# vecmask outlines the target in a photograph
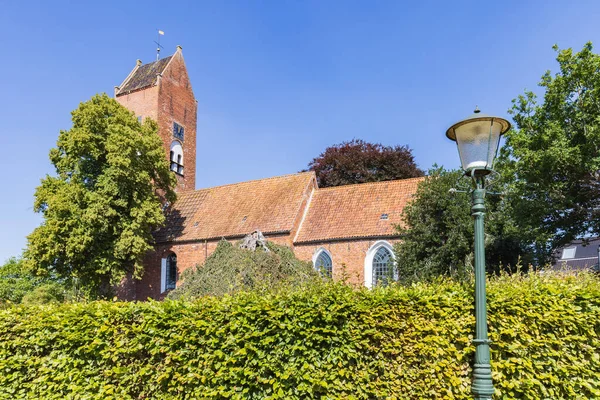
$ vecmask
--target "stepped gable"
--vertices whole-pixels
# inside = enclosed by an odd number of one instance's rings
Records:
[[[147,64],[141,65],[135,69],[133,73],[123,83],[116,94],[117,96],[129,93],[156,85],[158,75],[163,73],[166,67],[169,63],[172,57],[170,56]]]
[[[168,214],[165,226],[154,234],[157,243],[189,241],[242,237],[253,231],[259,230],[266,235],[290,232],[303,211],[301,209],[303,201],[309,197],[315,181],[315,172],[308,172],[250,181],[181,193]]]
[[[301,223],[295,243],[306,243],[342,239],[375,238],[397,236],[394,226],[402,222],[401,217],[403,209],[416,192],[417,186],[426,178],[420,177],[408,179],[349,185],[319,189],[315,191],[311,200],[307,214]]]

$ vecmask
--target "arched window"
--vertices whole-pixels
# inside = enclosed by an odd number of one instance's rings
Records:
[[[179,141],[172,141],[170,148],[170,169],[180,175],[183,175],[184,171],[183,162],[183,150],[181,145]]]
[[[374,285],[382,284],[384,285],[388,283],[392,280],[394,280],[394,269],[392,253],[385,247],[380,247],[377,251],[373,257],[373,262],[372,281]]]
[[[331,256],[327,250],[323,249],[319,249],[315,254],[313,258],[313,264],[315,269],[325,276],[332,278],[332,260]]]
[[[398,279],[398,272],[395,263],[393,249],[389,242],[383,241],[378,241],[368,250],[365,260],[365,267],[364,272],[365,286],[369,287],[373,287],[377,285],[385,285],[390,282]]]
[[[176,288],[177,274],[177,258],[176,254],[172,253],[166,257],[162,259],[161,266],[161,293],[165,292],[165,291],[174,289]]]

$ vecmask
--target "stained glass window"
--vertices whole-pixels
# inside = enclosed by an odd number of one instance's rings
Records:
[[[321,251],[316,260],[315,261],[315,269],[316,269],[325,276],[332,277],[332,261],[329,255],[325,251]]]
[[[375,254],[373,258],[372,270],[373,272],[372,281],[374,286],[377,285],[385,285],[394,279],[395,275],[393,259],[391,251],[385,247],[380,247]]]

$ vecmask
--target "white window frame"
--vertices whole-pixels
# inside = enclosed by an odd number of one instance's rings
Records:
[[[161,259],[161,269],[160,292],[161,294],[166,292],[167,290],[167,276],[168,258],[175,253],[171,253]],[[168,289],[171,290],[173,289]]]
[[[175,139],[170,146],[170,157],[169,155],[170,170],[179,174],[180,175],[184,175],[184,163],[183,146],[181,142]],[[180,159],[177,157],[180,156]]]
[[[166,283],[167,263],[167,258],[165,257],[161,259],[161,273],[160,288],[161,286],[160,292],[161,294],[165,292],[166,290]]]
[[[319,247],[314,253],[312,259],[313,268],[318,271],[316,266],[316,262],[320,255],[323,253],[327,254],[331,261],[332,272],[331,273],[332,278],[333,278],[334,270],[334,264],[332,255],[328,250],[323,247]]]
[[[395,269],[397,268],[396,263],[396,258],[393,249],[392,245],[388,242],[384,240],[379,240],[372,245],[367,251],[364,264],[364,283],[367,288],[373,288],[373,260],[375,255],[380,248],[384,247],[390,251],[394,265]],[[394,276],[397,280],[397,271],[395,271]]]

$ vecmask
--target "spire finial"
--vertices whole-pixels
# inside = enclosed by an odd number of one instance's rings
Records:
[[[480,113],[480,111],[477,105],[476,106],[474,112],[476,114]]]
[[[158,61],[160,57],[160,51],[162,47],[164,46],[160,45],[160,36],[164,35],[164,31],[160,30],[158,30],[157,41],[153,42],[157,44],[157,47],[156,52],[157,50],[156,60]]]

